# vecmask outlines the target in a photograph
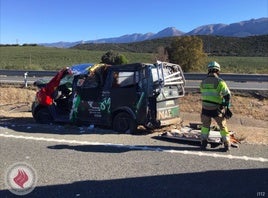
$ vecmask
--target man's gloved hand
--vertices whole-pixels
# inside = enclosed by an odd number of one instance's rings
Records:
[[[230,119],[231,118],[233,114],[228,107],[225,112],[224,118],[225,116],[226,119]]]
[[[223,97],[224,98],[222,104],[222,106],[226,107],[230,107],[230,94],[228,94]]]
[[[226,107],[230,107],[230,104],[228,100],[227,102],[223,102],[222,105],[222,106]]]

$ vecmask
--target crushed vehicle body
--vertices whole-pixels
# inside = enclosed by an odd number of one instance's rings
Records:
[[[179,108],[179,98],[184,96],[185,79],[180,65],[159,61],[155,64],[139,63],[121,65],[89,64],[78,65],[60,70],[48,83],[35,83],[40,88],[36,95],[36,98],[32,106],[32,113],[35,120],[40,123],[65,122],[78,124],[107,126],[118,132],[134,133],[138,125],[142,125],[147,128],[153,129],[168,125],[180,123]]]

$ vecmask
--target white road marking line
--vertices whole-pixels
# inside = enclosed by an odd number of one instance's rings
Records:
[[[61,143],[75,144],[82,145],[98,145],[115,147],[131,149],[136,150],[143,150],[161,152],[174,153],[187,155],[204,156],[216,158],[220,158],[233,159],[248,161],[267,162],[268,162],[268,158],[257,157],[239,156],[235,156],[230,154],[228,155],[213,153],[209,153],[198,151],[179,150],[167,149],[155,148],[148,146],[124,145],[126,144],[103,143],[98,142],[82,141],[75,140],[61,139],[39,137],[27,136],[17,135],[1,134],[0,132],[0,137],[11,138],[22,139],[38,141],[54,142]]]

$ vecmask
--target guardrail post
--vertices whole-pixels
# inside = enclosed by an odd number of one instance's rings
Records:
[[[28,83],[27,79],[28,73],[28,72],[25,72],[24,75],[24,87],[26,87],[27,89]]]

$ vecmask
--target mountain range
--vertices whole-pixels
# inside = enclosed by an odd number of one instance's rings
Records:
[[[168,37],[190,35],[215,35],[233,37],[243,37],[259,35],[264,35],[268,34],[268,17],[263,17],[265,18],[253,19],[230,24],[214,24],[204,25],[196,28],[191,31],[186,33],[176,29],[175,27],[168,27],[162,30],[157,33],[148,33],[144,34],[138,33],[129,34],[118,37],[98,39],[96,40],[69,42],[44,43],[37,44],[40,45],[51,47],[67,48],[72,47],[79,44],[90,43],[127,43],[136,42],[154,39]]]

